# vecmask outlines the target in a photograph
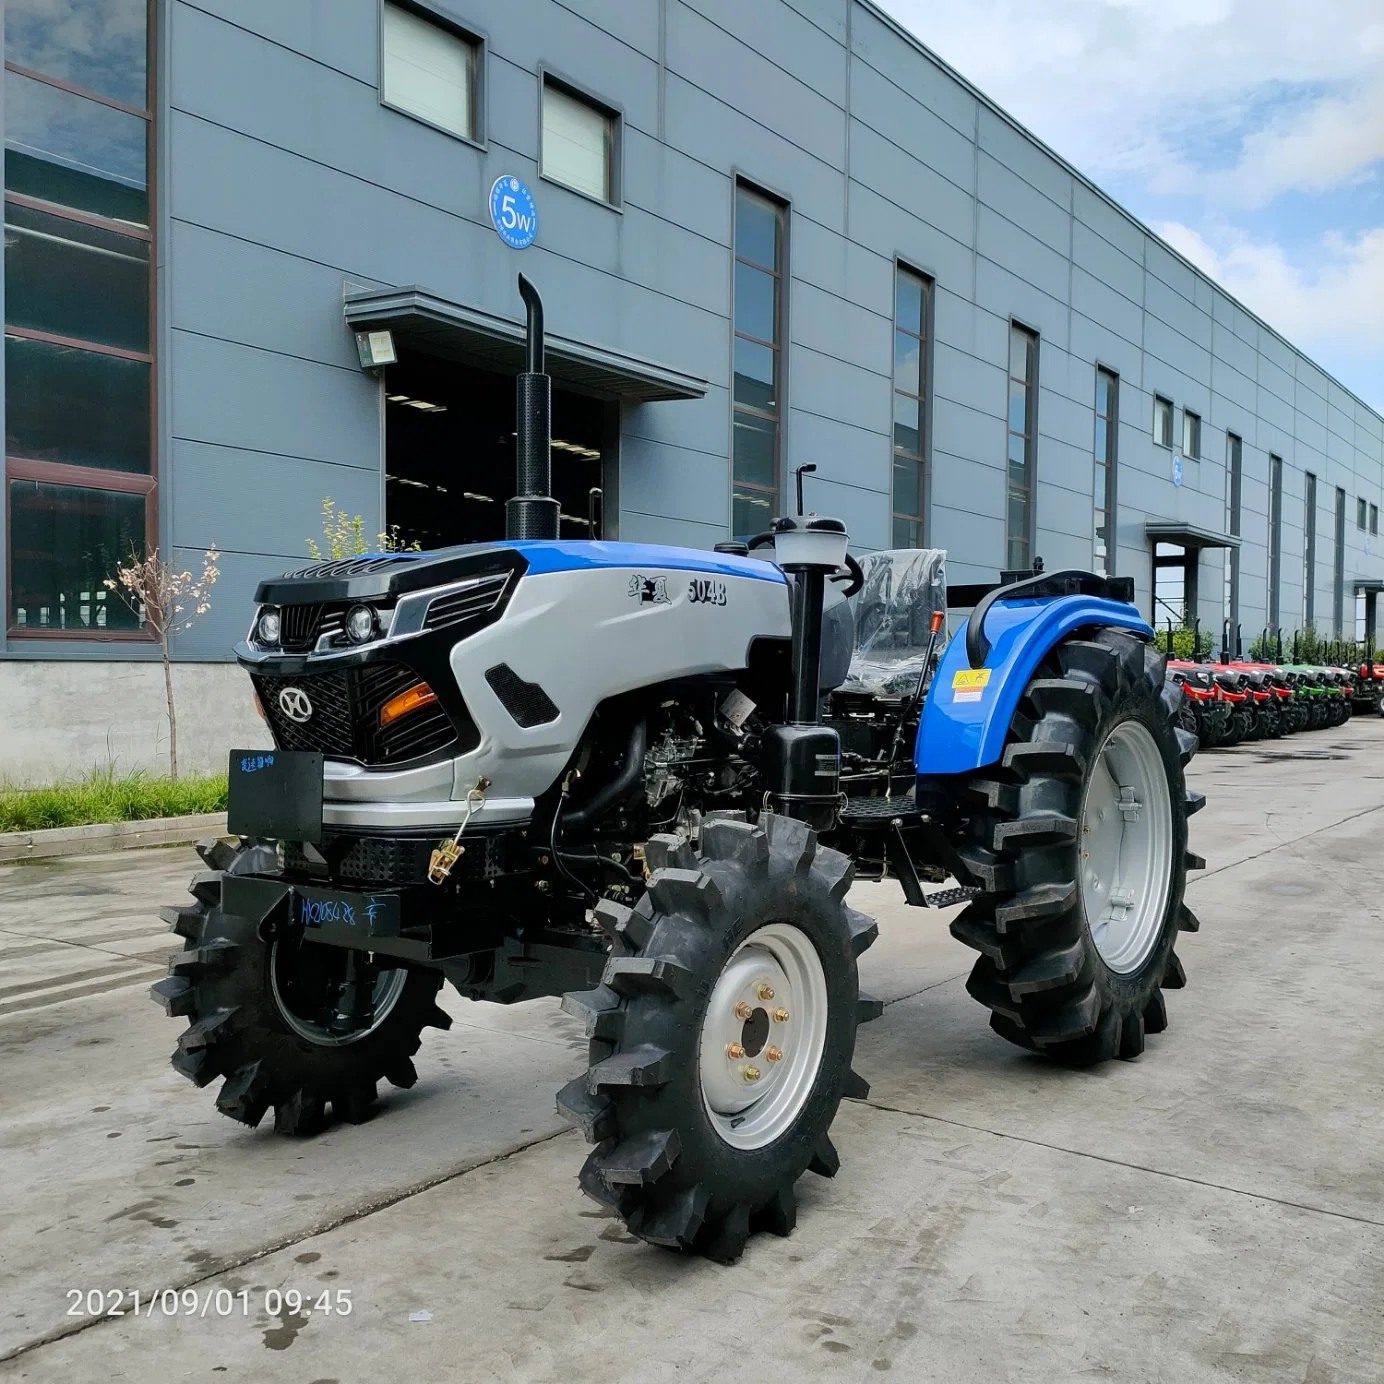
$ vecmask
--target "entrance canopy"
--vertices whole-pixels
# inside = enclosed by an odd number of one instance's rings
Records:
[[[1178,545],[1188,550],[1216,548],[1238,549],[1242,543],[1239,536],[1219,532],[1182,521],[1151,519],[1145,523],[1146,538],[1154,542]]]
[[[504,373],[517,373],[524,368],[525,333],[523,324],[450,301],[416,286],[349,292],[344,301],[345,319],[353,331],[390,329],[401,346]],[[642,402],[701,398],[708,392],[708,382],[659,364],[548,333],[546,368],[556,384],[605,400],[624,399]]]

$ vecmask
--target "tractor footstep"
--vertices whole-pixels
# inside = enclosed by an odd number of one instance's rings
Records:
[[[984,891],[978,888],[961,886],[956,888],[938,891],[925,895],[925,907],[944,908],[953,906],[970,900],[981,895]]]

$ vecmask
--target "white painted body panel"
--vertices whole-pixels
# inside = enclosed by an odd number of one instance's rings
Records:
[[[481,778],[490,779],[485,806],[473,819],[477,824],[525,820],[570,760],[598,705],[613,696],[681,677],[742,669],[754,638],[791,636],[789,589],[780,581],[654,568],[602,568],[523,576],[500,620],[455,644],[450,666],[482,737],[476,749],[446,764],[383,773],[332,762],[327,773],[324,819],[330,826],[436,826],[459,820],[467,793]],[[549,725],[520,727],[486,682],[485,671],[504,662],[523,680],[539,684],[560,710]],[[646,599],[637,578],[652,586]]]

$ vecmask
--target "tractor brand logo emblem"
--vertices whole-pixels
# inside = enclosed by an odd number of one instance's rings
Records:
[[[988,667],[976,670],[960,670],[955,673],[952,680],[953,702],[977,702],[981,700],[984,691],[990,679],[991,671]]]
[[[314,714],[314,708],[306,692],[300,688],[291,686],[282,689],[278,695],[278,704],[283,713],[291,720],[299,724],[306,724]]]
[[[670,604],[670,599],[667,590],[667,576],[647,578],[640,574],[634,574],[630,580],[628,590],[629,597],[637,600],[642,604]]]

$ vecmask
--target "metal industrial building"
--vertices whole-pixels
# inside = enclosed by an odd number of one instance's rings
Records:
[[[566,536],[588,533],[590,488],[604,489],[603,536],[704,546],[759,527],[787,501],[790,467],[813,462],[809,504],[847,520],[854,547],[945,546],[952,580],[983,580],[1003,566],[1105,566],[1135,579],[1140,606],[1163,621],[1186,601],[1205,627],[1356,630],[1358,595],[1384,583],[1377,529],[1384,470],[1384,421],[1106,197],[867,0],[193,0],[6,0],[5,181],[6,629],[0,655],[0,777],[38,777],[106,762],[156,763],[163,699],[151,643],[100,587],[115,557],[146,542],[194,567],[212,544],[223,554],[211,612],[177,641],[178,683],[198,756],[208,762],[257,728],[228,649],[244,632],[255,580],[303,562],[325,499],[427,546],[498,535],[512,481],[513,375],[520,361],[520,268],[545,294],[556,389],[554,465]],[[540,228],[531,249],[509,249],[491,223],[491,192],[503,176],[531,189]],[[364,369],[356,332],[389,331],[394,364]]]

